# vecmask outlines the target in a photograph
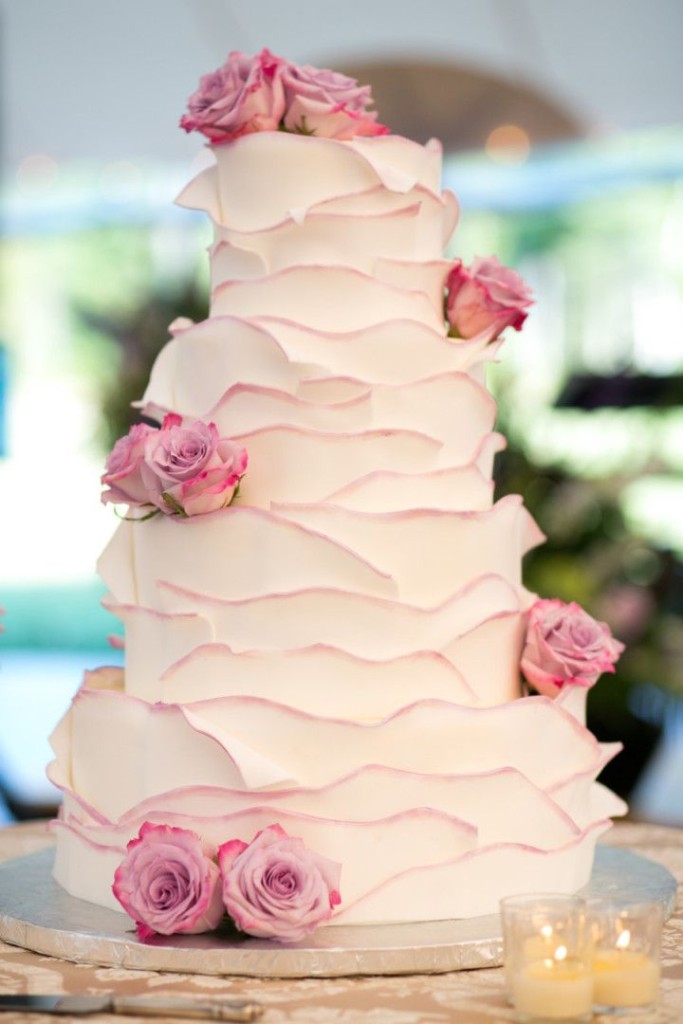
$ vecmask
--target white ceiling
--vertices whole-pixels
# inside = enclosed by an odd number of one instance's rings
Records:
[[[220,65],[231,48],[254,52],[264,46],[291,59],[335,67],[391,58],[434,59],[495,74],[536,87],[579,119],[589,133],[680,123],[683,94],[683,2],[679,0],[419,0],[370,0],[342,3],[325,0],[0,0],[2,103],[2,161],[11,167],[30,154],[45,153],[59,160],[73,157],[108,161],[128,158],[189,159],[197,152],[197,140],[177,129],[177,121],[200,75]]]

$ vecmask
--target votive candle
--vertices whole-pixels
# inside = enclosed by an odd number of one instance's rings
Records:
[[[642,903],[616,907],[606,904],[599,904],[591,910],[593,940],[594,1004],[601,1012],[639,1010],[654,1006],[658,999],[660,979],[660,965],[659,952],[663,914],[661,906],[656,903]]]
[[[594,1001],[596,1005],[619,1008],[648,1006],[657,1002],[660,979],[660,967],[658,962],[648,955],[627,950],[614,950],[597,952],[593,961],[594,980]]]
[[[559,958],[555,957],[529,962],[521,967],[512,977],[512,1000],[518,1019],[537,1020],[577,1021],[590,1019],[593,1001],[593,980],[590,968],[577,957]]]
[[[501,915],[503,927],[505,973],[509,997],[515,1012],[515,1020],[523,1022],[581,1022],[590,1020],[593,1002],[593,989],[590,951],[587,943],[585,901],[578,897],[561,894],[529,894],[506,898],[501,901]]]

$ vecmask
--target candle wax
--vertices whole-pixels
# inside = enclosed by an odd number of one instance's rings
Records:
[[[629,950],[620,950],[599,950],[595,955],[593,966],[594,974],[594,1001],[596,1005],[615,1007],[631,1007],[651,1005],[657,1001],[660,975],[659,964],[649,956]]]
[[[548,959],[533,961],[523,966],[512,978],[512,995],[514,1008],[517,1012],[530,1018],[541,1018],[549,1020],[570,1020],[590,1016],[593,1000],[593,986],[592,975],[581,962],[571,959],[556,961]]]

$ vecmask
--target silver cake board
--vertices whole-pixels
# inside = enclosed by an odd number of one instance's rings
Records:
[[[471,919],[376,926],[339,926],[322,928],[300,943],[287,945],[241,936],[232,930],[193,936],[156,937],[144,943],[138,939],[128,916],[69,896],[52,878],[54,850],[48,849],[0,864],[0,940],[39,953],[70,961],[108,967],[215,975],[234,975],[263,978],[298,978],[441,973],[501,965],[502,961],[502,936],[498,914]],[[619,900],[656,900],[662,903],[667,918],[674,910],[677,882],[667,869],[631,851],[612,847],[597,847],[591,881],[581,895]]]

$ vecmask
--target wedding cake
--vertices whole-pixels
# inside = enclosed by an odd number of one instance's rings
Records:
[[[179,196],[180,205],[205,211],[214,223],[210,314],[204,322],[175,321],[139,404],[145,419],[118,442],[106,463],[104,500],[129,506],[97,566],[109,592],[106,605],[125,627],[125,668],[90,671],[54,734],[51,778],[63,791],[54,875],[69,894],[130,913],[141,935],[213,929],[226,911],[245,932],[293,941],[317,925],[391,923],[465,917],[495,912],[502,895],[527,891],[575,892],[589,880],[596,840],[624,805],[595,779],[618,747],[600,744],[585,726],[586,689],[617,660],[621,644],[577,606],[536,599],[521,584],[522,556],[544,538],[517,495],[493,499],[493,457],[504,446],[484,371],[500,350],[503,331],[521,328],[532,299],[522,279],[491,256],[468,267],[443,255],[458,220],[457,198],[440,188],[442,147],[394,136],[377,122],[368,90],[339,74],[294,65],[264,51],[253,59],[234,52],[220,70],[203,78],[181,123],[208,136],[215,160]]]

